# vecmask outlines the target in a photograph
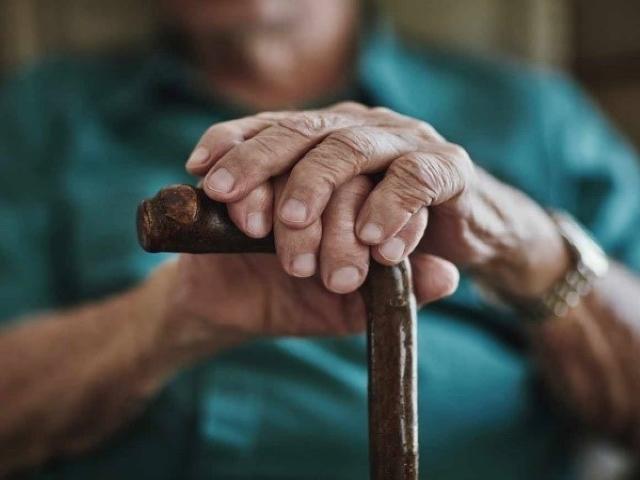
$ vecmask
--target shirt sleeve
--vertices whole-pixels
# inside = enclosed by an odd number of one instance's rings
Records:
[[[52,306],[53,294],[50,259],[52,252],[52,228],[54,224],[47,201],[51,188],[48,178],[50,170],[45,164],[56,160],[46,158],[47,138],[51,128],[43,87],[42,74],[33,70],[19,74],[0,85],[0,300],[0,326],[23,314]]]
[[[555,78],[546,85],[543,101],[539,105],[542,110],[543,128],[552,169],[559,174],[554,193],[555,206],[565,209],[576,216],[591,232],[611,257],[640,272],[640,160],[634,149],[581,90],[568,80]]]

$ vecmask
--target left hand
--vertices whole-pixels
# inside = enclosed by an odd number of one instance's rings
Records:
[[[378,262],[389,265],[398,263],[416,250],[437,255],[460,266],[482,269],[497,264],[504,269],[505,262],[515,267],[537,261],[534,246],[563,250],[562,242],[544,211],[527,198],[476,168],[464,148],[446,141],[430,124],[381,108],[370,108],[354,103],[344,103],[325,110],[296,112],[265,113],[214,125],[204,134],[187,163],[189,172],[204,177],[204,190],[211,198],[228,204],[230,215],[238,227],[252,237],[266,236],[273,226],[278,254],[285,271],[299,277],[312,276],[316,268],[296,269],[297,259],[318,255],[325,285],[334,292],[347,293],[358,288],[366,276],[366,262],[358,261],[359,277],[337,286],[330,275],[348,263],[350,257],[362,256],[361,246],[357,253],[346,251],[336,238],[330,246],[322,243],[323,213],[338,189],[360,175],[384,172],[384,178],[369,191],[359,210],[353,229],[361,244],[370,245],[370,254]],[[533,275],[538,283],[559,275],[552,267],[547,276]],[[446,272],[430,272],[434,275],[451,275],[451,268]],[[503,276],[510,281],[514,273],[508,270]]]

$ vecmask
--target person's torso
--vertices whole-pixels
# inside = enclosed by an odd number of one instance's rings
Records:
[[[152,403],[143,416],[94,453],[75,459],[54,462],[42,471],[46,478],[255,479],[358,479],[367,477],[366,347],[363,335],[339,339],[291,339],[265,340],[233,350],[180,374]],[[419,325],[419,400],[421,477],[431,480],[561,478],[570,470],[570,447],[564,425],[549,409],[518,335],[518,326],[483,304],[466,278],[455,297],[422,310]],[[64,133],[51,147],[50,155],[60,164],[52,207],[61,222],[55,240],[60,304],[72,304],[116,292],[144,278],[166,255],[146,255],[137,245],[134,221],[136,204],[167,184],[191,181],[182,168],[192,146],[208,126],[224,117],[205,105],[187,102],[166,92],[162,101],[144,103],[144,108],[129,105],[128,113],[104,111],[81,97],[61,120]],[[378,87],[387,83],[387,91],[366,85],[368,101],[426,119],[450,138],[468,149],[472,157],[498,176],[542,199],[552,190],[546,166],[536,168],[537,147],[517,120],[522,101],[494,91],[496,84],[465,80],[464,68],[433,69],[422,84],[415,67],[401,60],[394,65],[406,68],[405,77],[418,76],[401,86],[385,79],[387,64],[371,62]],[[433,92],[421,91],[429,86],[439,88]]]

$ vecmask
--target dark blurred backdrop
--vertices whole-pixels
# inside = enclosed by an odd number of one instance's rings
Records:
[[[382,5],[393,17],[406,35],[441,46],[484,54],[506,55],[545,66],[568,69],[591,91],[619,125],[640,146],[640,15],[640,1],[628,0],[385,0]],[[15,66],[53,52],[68,51],[96,51],[148,42],[156,26],[156,0],[0,0],[0,71],[6,71]]]

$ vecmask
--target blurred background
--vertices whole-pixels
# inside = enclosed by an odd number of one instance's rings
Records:
[[[486,55],[500,55],[567,70],[586,86],[619,126],[640,146],[640,27],[640,2],[635,0],[475,0],[384,0],[381,6],[389,12],[405,36],[442,47]],[[12,68],[51,53],[81,51],[97,51],[144,44],[150,40],[157,25],[155,0],[0,0],[0,73],[5,73]]]
[[[640,12],[640,0],[472,0],[381,0],[382,6],[391,16],[404,36],[442,48],[466,52],[478,55],[501,56],[538,65],[542,68],[555,68],[567,71],[586,87],[618,126],[640,147]],[[156,0],[0,0],[0,76],[20,66],[56,53],[95,52],[143,46],[151,41],[158,24]],[[607,478],[626,478],[627,465],[625,460],[598,447],[586,455],[585,478],[596,480]]]

